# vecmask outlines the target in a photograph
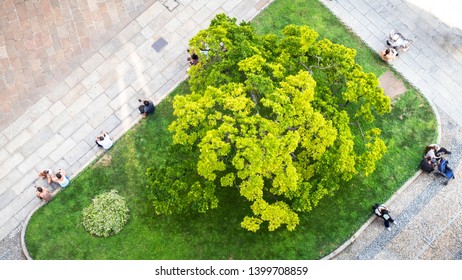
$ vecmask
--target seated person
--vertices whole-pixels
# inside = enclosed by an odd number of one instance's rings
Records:
[[[50,184],[51,182],[52,174],[52,170],[50,169],[46,169],[42,171],[39,174],[40,177],[45,180],[46,179],[47,179],[47,183]]]
[[[206,55],[204,56],[208,56],[210,49],[209,45],[207,43],[203,42],[202,43],[202,47],[200,49],[200,53]],[[189,54],[189,49],[188,52]],[[194,52],[193,53],[194,55]],[[198,57],[197,58],[198,60]]]
[[[187,60],[190,65],[196,65],[199,61],[199,57],[193,50],[192,54],[189,49],[188,52],[189,58],[188,56]],[[208,55],[208,51],[207,49],[207,53]]]
[[[138,107],[138,108],[140,112],[143,116],[143,118],[146,118],[148,114],[151,114],[155,112],[155,107],[152,101],[148,100],[141,101],[143,100],[140,99],[137,101],[142,102],[144,103]]]
[[[396,57],[397,55],[398,57],[398,53],[395,49],[391,48],[389,48],[381,52],[380,56],[383,61],[389,62],[393,61]]]
[[[101,131],[100,135],[96,138],[95,142],[98,146],[103,148],[107,150],[113,145],[113,142],[108,133],[104,131]]]
[[[441,155],[444,154],[451,154],[451,152],[444,148],[443,148],[436,144],[431,144],[427,146],[425,150],[425,156],[428,156],[432,158],[433,159],[437,159],[441,158]]]
[[[70,182],[69,178],[66,175],[65,171],[61,169],[59,169],[59,171],[52,179],[53,182],[58,184],[63,188],[67,187]]]
[[[52,199],[52,195],[51,194],[46,188],[42,187],[36,187],[37,191],[36,193],[37,197],[38,197],[47,203]]]
[[[436,161],[432,161],[432,158],[429,156],[425,156],[422,160],[420,164],[420,167],[424,172],[429,173],[433,172],[437,164]]]

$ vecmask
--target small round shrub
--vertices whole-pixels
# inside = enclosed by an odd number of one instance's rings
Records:
[[[93,200],[92,204],[82,211],[83,217],[83,227],[91,234],[97,236],[102,236],[107,237],[116,234],[122,230],[129,218],[129,210],[123,197],[119,195],[115,189],[110,191],[96,196]]]

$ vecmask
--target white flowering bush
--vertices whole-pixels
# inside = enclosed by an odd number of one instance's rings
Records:
[[[93,199],[92,204],[82,211],[83,217],[83,227],[91,234],[97,236],[102,236],[107,237],[116,234],[122,230],[129,218],[129,210],[123,197],[119,195],[116,190],[110,190],[112,191],[98,195]]]

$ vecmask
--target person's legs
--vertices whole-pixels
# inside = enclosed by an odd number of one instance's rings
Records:
[[[389,220],[385,220],[384,218],[384,224],[387,229],[391,226],[390,225]]]
[[[442,153],[447,154],[451,154],[451,152],[446,149],[441,147],[436,153],[438,155]]]
[[[96,143],[98,147],[102,148],[103,146],[98,143],[96,139],[95,142]]]

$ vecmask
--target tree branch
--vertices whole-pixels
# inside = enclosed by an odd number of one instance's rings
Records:
[[[349,124],[356,124],[360,130],[362,137],[363,141],[366,142],[363,131],[359,122],[354,122]]]

